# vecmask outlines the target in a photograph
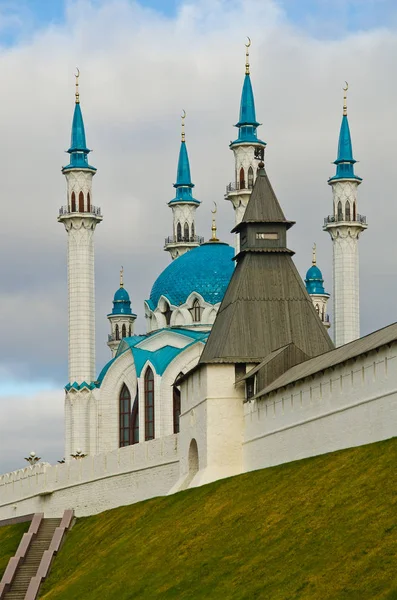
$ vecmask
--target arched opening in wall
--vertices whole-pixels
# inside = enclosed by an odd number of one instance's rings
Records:
[[[84,195],[82,191],[80,191],[79,196],[79,212],[84,212]]]
[[[248,170],[248,189],[252,189],[253,187],[254,173],[251,165]]]
[[[182,230],[181,225],[178,221],[177,226],[177,242],[182,241]]]
[[[337,220],[339,221],[343,221],[343,214],[342,205],[341,201],[339,201],[337,207]]]
[[[322,321],[326,320],[325,319],[325,307],[323,304],[322,309]]]
[[[139,443],[139,399],[138,386],[137,389],[131,416],[131,443],[134,444]]]
[[[315,307],[317,314],[320,314],[320,309],[318,304],[316,304]]]
[[[190,311],[192,315],[193,322],[199,322],[201,321],[201,317],[202,309],[201,309],[199,300],[196,298],[193,303],[192,307]]]
[[[90,194],[88,191],[87,198],[87,212],[91,212],[91,203]]]
[[[119,399],[119,446],[122,447],[130,445],[131,441],[131,396],[129,390],[125,384],[123,384],[120,394]]]
[[[168,326],[169,326],[171,322],[171,320],[172,312],[169,304],[167,303],[166,302],[163,313],[165,317],[167,327]]]
[[[192,479],[199,470],[199,459],[198,448],[196,440],[192,438],[189,449],[188,458],[189,475]]]
[[[244,169],[245,168],[241,167],[239,177],[239,189],[245,189],[245,176]]]
[[[71,212],[76,212],[76,199],[75,192],[72,192],[71,199]]]
[[[130,323],[129,328],[129,337],[133,336],[132,335],[132,328]]]
[[[189,226],[187,222],[185,222],[184,227],[184,241],[189,241]]]
[[[194,221],[191,226],[191,235],[192,241],[195,241],[195,228]]]
[[[120,339],[120,337],[119,326],[120,325],[116,324],[115,329],[115,338],[118,342]]]
[[[122,326],[122,338],[125,338],[127,334],[126,326],[124,323]]]
[[[179,433],[180,429],[180,424],[181,402],[181,395],[180,388],[174,384],[173,387],[173,430],[174,434]],[[183,375],[183,373],[179,373],[177,379]]]
[[[155,421],[154,410],[155,406],[154,377],[152,369],[148,367],[145,373],[144,382],[144,388],[145,424],[145,441],[154,439],[155,435]]]
[[[356,204],[357,203],[353,202],[353,221],[356,221]]]
[[[350,202],[348,201],[346,201],[345,208],[345,219],[346,221],[350,221],[351,217],[350,208]]]

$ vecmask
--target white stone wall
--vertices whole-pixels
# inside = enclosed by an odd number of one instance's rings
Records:
[[[84,387],[83,389],[79,390],[72,389],[65,393],[65,458],[67,461],[71,460],[71,454],[79,450],[85,453],[94,454],[97,450],[97,441],[95,433],[97,429],[97,404],[94,392]]]
[[[244,404],[245,427],[244,432],[243,471],[254,470],[354,446],[380,441],[397,435],[397,343],[385,347],[353,360],[273,393],[261,400]]]
[[[124,324],[126,328],[126,337],[134,336],[134,324],[136,316],[125,314],[119,314],[117,315],[109,314],[108,319],[110,323],[111,333],[111,337],[108,341],[107,344],[110,349],[112,354],[112,358],[116,355],[120,342],[122,339],[122,328]],[[116,330],[116,326],[118,326],[119,332],[119,339],[117,339]]]
[[[178,435],[172,435],[165,438],[123,448],[110,452],[73,461],[67,464],[54,465],[42,464],[10,473],[0,477],[0,520],[37,512],[44,512],[45,517],[60,517],[66,508],[73,508],[77,517],[92,515],[118,506],[130,504],[167,493],[176,481],[179,475],[178,446]]]

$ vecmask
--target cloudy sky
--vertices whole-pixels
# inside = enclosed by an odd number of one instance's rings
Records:
[[[396,256],[397,195],[395,190],[397,73],[397,6],[393,0],[157,0],[0,0],[0,77],[2,84],[0,119],[0,194],[2,205],[0,247],[0,316],[2,339],[0,350],[0,472],[22,466],[24,456],[33,449],[50,462],[63,457],[62,387],[67,381],[67,318],[66,233],[56,219],[59,206],[65,203],[65,182],[60,170],[67,160],[74,95],[74,73],[76,65],[81,69],[80,93],[92,163],[98,170],[94,183],[94,204],[101,206],[105,218],[96,231],[97,371],[109,359],[107,314],[118,283],[120,264],[125,266],[125,283],[138,316],[137,332],[144,331],[143,300],[149,296],[152,283],[170,259],[163,249],[164,237],[172,232],[171,212],[165,203],[172,198],[180,136],[180,112],[187,111],[186,132],[196,197],[203,201],[197,215],[197,232],[209,238],[212,202],[217,200],[220,238],[232,242],[233,211],[223,197],[226,184],[233,179],[233,156],[227,145],[237,135],[232,126],[237,120],[244,69],[245,35],[252,37],[251,68],[261,138],[267,141],[266,167],[287,217],[298,222],[289,234],[289,246],[296,251],[296,263],[303,277],[311,262],[311,246],[315,240],[328,291],[332,291],[331,267],[332,251],[329,235],[322,231],[323,218],[332,211],[331,191],[326,180],[334,171],[344,80],[349,81],[349,116],[358,174],[364,179],[359,192],[359,213],[367,215],[369,227],[360,240],[361,282],[361,326],[363,335],[396,320],[397,269]]]

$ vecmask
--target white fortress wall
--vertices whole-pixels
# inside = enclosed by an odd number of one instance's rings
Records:
[[[36,512],[44,512],[46,517],[60,516],[66,508],[73,508],[77,517],[92,515],[116,507],[141,501],[153,497],[167,494],[179,477],[178,435],[171,435],[166,437],[118,449],[111,452],[74,460],[68,463],[55,465],[41,464],[9,473],[0,477],[0,520]]]
[[[341,449],[370,443],[397,436],[397,344],[394,343],[331,368],[278,390],[259,400],[244,404],[245,434],[243,445],[243,470],[248,471],[267,467]]]

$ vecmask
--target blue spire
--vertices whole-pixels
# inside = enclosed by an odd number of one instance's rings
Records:
[[[176,188],[176,196],[167,204],[171,204],[179,202],[189,202],[197,204],[200,204],[200,201],[194,198],[192,194],[192,189],[194,185],[191,180],[189,159],[186,145],[184,127],[184,120],[185,116],[182,116],[182,136],[177,171],[177,179],[174,188]]]
[[[354,170],[354,165],[357,161],[353,157],[353,152],[349,124],[347,114],[346,94],[347,90],[347,86],[343,88],[345,93],[344,98],[343,114],[338,143],[338,155],[334,163],[337,167],[336,171],[336,175],[332,177],[328,180],[329,182],[338,179],[354,179],[362,182],[361,178],[355,175]]]
[[[68,170],[74,168],[83,168],[95,171],[97,169],[88,164],[88,155],[91,151],[87,148],[83,118],[80,103],[78,85],[79,72],[76,76],[76,81],[75,106],[72,124],[71,141],[71,145],[67,152],[70,154],[70,162],[68,166],[63,167],[62,171]]]
[[[123,275],[124,271],[122,266],[120,273],[120,287],[116,292],[114,296],[113,303],[112,315],[123,315],[121,314],[136,316],[136,315],[132,313],[131,307],[131,303],[129,295],[127,291],[125,290],[123,280]]]

